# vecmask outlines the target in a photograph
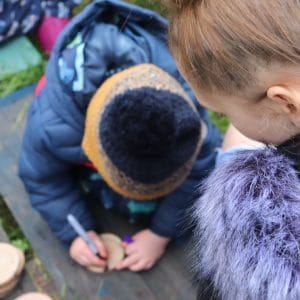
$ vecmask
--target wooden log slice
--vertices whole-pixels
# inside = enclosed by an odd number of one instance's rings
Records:
[[[7,243],[0,243],[0,298],[4,298],[17,284],[21,273],[24,268],[25,262],[25,257],[23,252],[19,249]]]
[[[0,299],[2,299],[10,293],[14,288],[17,284],[19,280],[18,276],[17,278],[13,279],[8,283],[5,286],[1,287],[0,288]]]
[[[124,258],[125,254],[124,248],[122,246],[122,240],[117,236],[113,234],[109,233],[103,233],[105,234],[100,234],[99,237],[103,243],[107,251],[108,256],[107,259],[107,270],[111,271],[112,270],[113,270],[118,263]],[[89,267],[88,270],[89,270],[96,273],[102,273],[106,270],[105,269],[104,267]]]
[[[14,299],[15,300],[51,300],[53,299],[49,296],[45,294],[37,292],[32,292],[28,293],[21,295]]]
[[[4,285],[8,284],[17,277],[18,277],[21,272],[23,269],[25,262],[25,258],[23,252],[22,252],[17,248],[7,243],[0,243],[0,288],[6,286]]]

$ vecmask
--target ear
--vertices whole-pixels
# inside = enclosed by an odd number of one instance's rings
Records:
[[[296,94],[287,87],[277,85],[275,86],[271,86],[267,91],[267,95],[268,99],[274,101],[280,105],[282,110],[286,113],[300,113],[300,99],[299,95]]]
[[[268,99],[269,99],[276,102],[279,106],[279,110],[287,115],[291,122],[298,127],[300,126],[300,96],[299,92],[296,91],[285,86],[275,85],[276,86],[271,86],[267,91],[267,95]]]

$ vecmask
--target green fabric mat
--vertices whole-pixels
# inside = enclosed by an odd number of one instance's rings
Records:
[[[40,78],[44,71],[44,63],[42,55],[35,48],[27,37],[21,36],[10,41],[0,46],[0,97],[3,97],[20,88],[32,83],[36,81]]]
[[[31,67],[36,66],[42,62],[42,57],[40,53],[34,47],[27,37],[22,36],[8,42],[0,47],[0,80],[9,75],[15,74],[22,71],[26,70]]]

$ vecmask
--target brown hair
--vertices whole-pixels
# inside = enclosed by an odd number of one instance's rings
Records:
[[[169,43],[180,69],[192,85],[211,90],[216,89],[224,92],[231,93],[236,89],[243,89],[250,84],[254,84],[256,67],[275,62],[300,63],[300,1],[296,0],[174,0],[167,0],[170,8],[170,22]]]

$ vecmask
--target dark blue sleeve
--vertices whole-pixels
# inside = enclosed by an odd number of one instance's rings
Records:
[[[66,218],[68,213],[72,213],[87,230],[93,228],[93,220],[85,204],[84,200],[73,176],[72,169],[72,165],[56,157],[54,152],[48,149],[46,141],[46,136],[35,105],[31,110],[28,118],[27,127],[23,139],[23,143],[20,156],[19,165],[19,173],[29,194],[30,200],[32,205],[42,216],[47,222],[57,238],[65,244],[69,244],[76,236],[76,234],[68,223]]]
[[[195,189],[195,185],[193,181],[187,180],[181,186],[181,187],[167,196],[162,199],[159,206],[152,219],[150,229],[157,234],[163,236],[174,238],[178,238],[184,234],[185,227],[187,226],[188,219],[186,215],[187,209],[192,205],[194,197],[193,196],[193,192]]]

